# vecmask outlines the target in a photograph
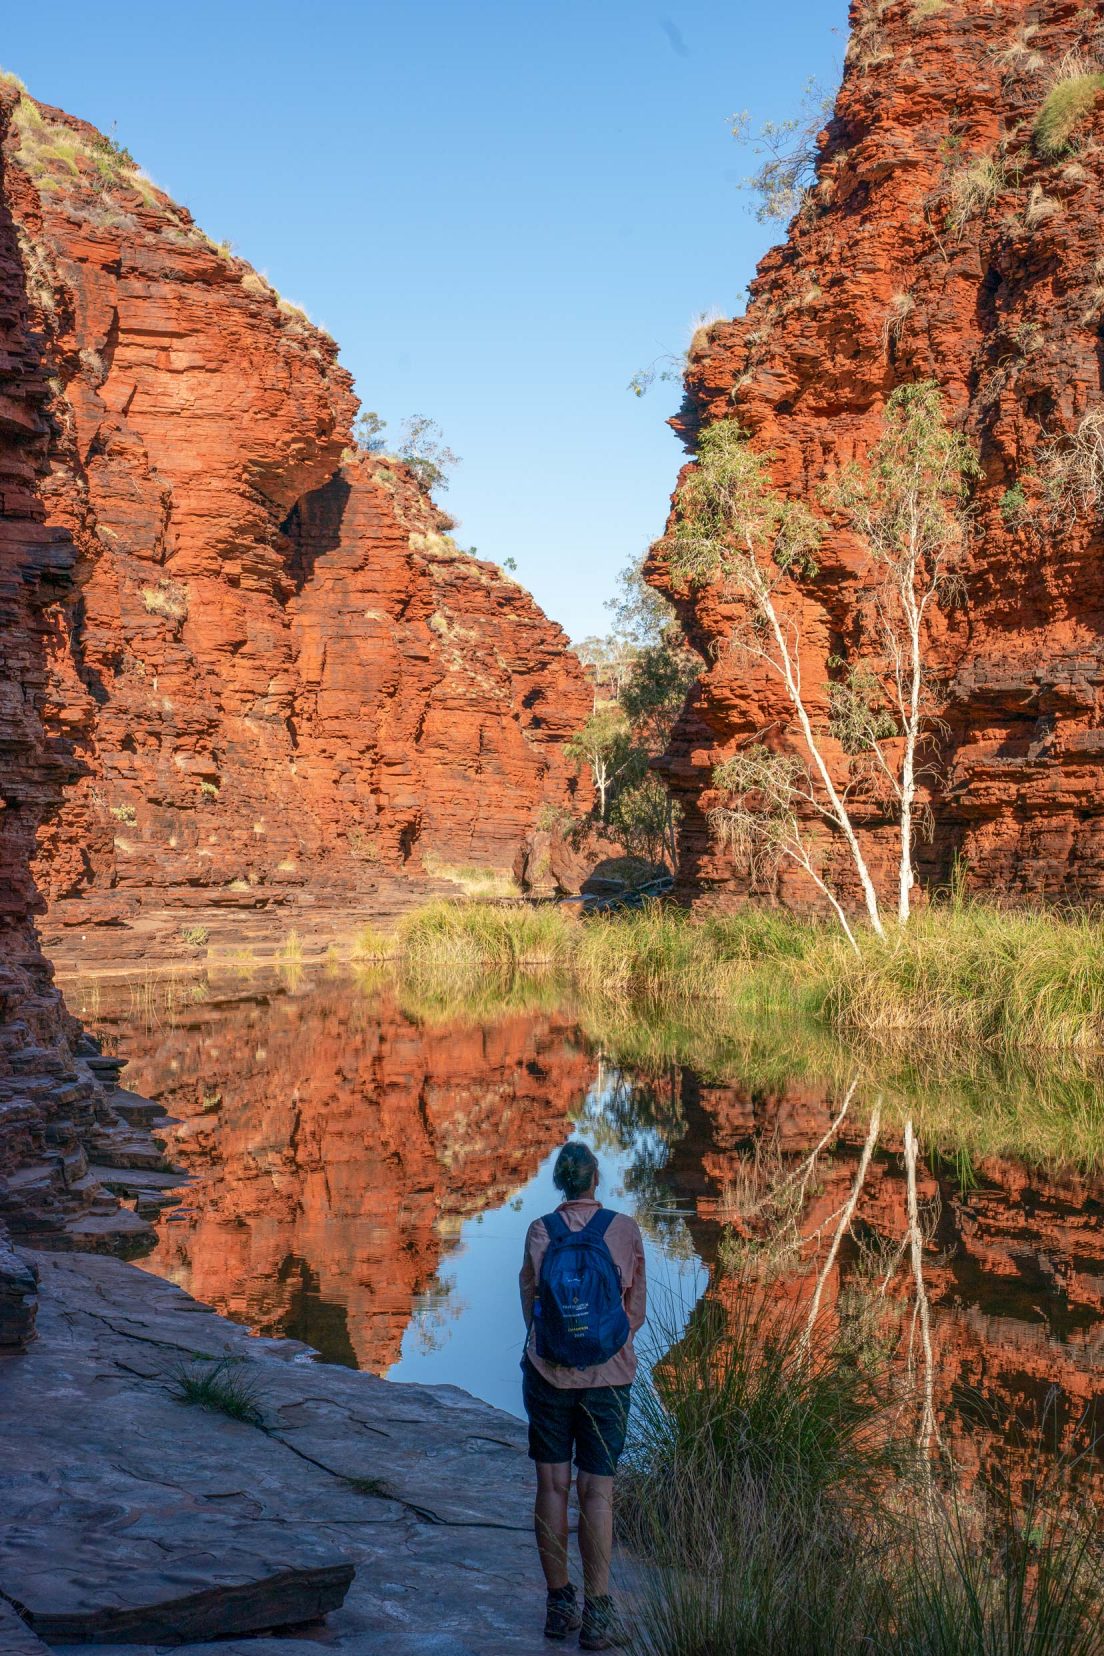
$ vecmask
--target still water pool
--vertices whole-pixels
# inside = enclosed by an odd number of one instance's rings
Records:
[[[652,1042],[646,1062],[633,1062],[569,1007],[474,1012],[413,1004],[386,984],[303,980],[204,987],[157,1000],[99,987],[70,991],[77,1012],[129,1061],[125,1084],[161,1101],[174,1119],[169,1154],[193,1176],[180,1204],[160,1217],[157,1246],[143,1264],[256,1331],[301,1338],[330,1360],[403,1380],[455,1384],[515,1414],[520,1413],[518,1269],[527,1224],[555,1204],[550,1164],[565,1137],[583,1136],[599,1153],[605,1200],[636,1215],[644,1232],[656,1316],[651,1342],[663,1352],[707,1302],[733,1316],[750,1270],[801,1318],[815,1299],[827,1319],[862,1318],[876,1298],[917,1373],[925,1367],[918,1320],[921,1298],[932,1329],[927,1378],[939,1432],[966,1462],[984,1459],[992,1433],[978,1421],[1049,1421],[1053,1440],[1072,1440],[1097,1402],[1104,1349],[1104,1179],[1054,1156],[998,1154],[922,1135],[913,1181],[920,1247],[909,1252],[909,1179],[900,1112],[884,1106],[876,1134],[868,1081],[852,1093],[807,1051],[742,1066],[739,1052],[701,1068]],[[988,1120],[975,1076],[970,1106],[976,1121]]]

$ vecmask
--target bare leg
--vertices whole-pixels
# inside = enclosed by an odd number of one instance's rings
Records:
[[[580,1514],[579,1541],[583,1563],[585,1596],[589,1600],[602,1597],[608,1593],[613,1534],[613,1477],[586,1473],[580,1470],[577,1479]]]
[[[534,1510],[534,1525],[540,1559],[548,1590],[553,1591],[568,1585],[568,1502],[571,1480],[571,1462],[560,1463],[536,1463],[537,1489]]]

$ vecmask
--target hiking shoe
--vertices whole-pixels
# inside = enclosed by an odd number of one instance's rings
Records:
[[[585,1599],[579,1643],[580,1650],[602,1650],[623,1648],[630,1643],[631,1631],[619,1616],[611,1595]]]
[[[564,1588],[548,1591],[544,1637],[553,1640],[562,1640],[580,1628],[582,1622],[574,1585],[569,1583]]]

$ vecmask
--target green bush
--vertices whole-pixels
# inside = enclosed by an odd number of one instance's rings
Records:
[[[1000,500],[1000,512],[1005,523],[1011,527],[1017,526],[1026,515],[1028,503],[1026,494],[1021,484],[1017,482],[1004,491]]]
[[[1104,73],[1096,70],[1084,69],[1060,78],[1050,91],[1036,119],[1033,130],[1033,142],[1038,154],[1048,160],[1058,159],[1069,152],[1076,131],[1091,113],[1104,90]]]

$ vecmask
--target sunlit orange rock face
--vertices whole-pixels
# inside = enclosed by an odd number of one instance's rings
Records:
[[[821,138],[817,182],[787,238],[761,262],[744,316],[704,329],[691,353],[679,426],[691,442],[701,425],[732,417],[773,460],[776,485],[821,513],[818,486],[839,464],[867,457],[891,391],[903,383],[935,378],[943,388],[946,411],[976,445],[983,473],[977,488],[963,603],[930,631],[925,648],[944,721],[939,779],[932,782],[935,836],[917,852],[922,880],[945,880],[956,852],[983,889],[1098,898],[1104,891],[1102,561],[1099,503],[1054,516],[1043,501],[1044,446],[1101,405],[1100,203],[1104,196],[1104,99],[1095,100],[1065,157],[1043,160],[1032,143],[1032,126],[1065,53],[1100,57],[1097,9],[977,1],[919,8],[904,0],[864,0],[851,8],[852,33],[842,87]],[[729,651],[735,612],[716,585],[675,596],[707,665],[673,737],[663,768],[684,808],[682,885],[721,906],[736,899],[745,883],[710,829],[712,767],[750,740],[788,728],[792,714],[776,681]],[[828,523],[819,577],[789,592],[785,613],[800,627],[803,681],[816,724],[824,721],[829,656],[856,652],[856,543]],[[875,806],[857,810],[871,866],[884,890],[891,882],[893,828]],[[996,188],[951,225],[952,192],[971,166],[988,160]],[[800,905],[815,895],[803,874],[782,877],[780,895]],[[834,866],[838,888],[855,898],[852,874],[841,857]],[[669,572],[657,556],[649,579],[670,591]],[[1015,489],[1022,489],[1036,521],[1019,522]]]
[[[565,1020],[509,1016],[486,1030],[453,1021],[426,1027],[402,1012],[388,995],[378,999],[346,987],[321,988],[297,996],[190,1009],[173,1030],[127,1031],[128,1082],[157,1096],[182,1122],[171,1137],[171,1154],[198,1178],[178,1214],[163,1222],[157,1250],[144,1263],[215,1307],[261,1331],[296,1334],[321,1347],[329,1357],[381,1372],[395,1362],[418,1295],[431,1291],[438,1266],[466,1217],[502,1204],[569,1132],[568,1112],[580,1105],[595,1068]]]
[[[41,833],[35,877],[51,904],[46,930],[132,920],[138,908],[210,901],[249,908],[296,894],[342,902],[371,892],[382,873],[421,870],[423,855],[509,867],[545,805],[562,805],[577,784],[563,753],[564,736],[586,718],[591,697],[565,637],[498,568],[465,556],[444,534],[447,521],[398,461],[349,458],[355,399],[333,341],[126,164],[86,124],[23,99],[5,143],[7,195],[50,396],[49,474],[40,485],[49,523],[76,545],[75,595],[56,611],[43,711],[53,746],[73,756],[78,778]]]
[[[988,1470],[1011,1422],[1022,1472],[1028,1472],[1043,1420],[1048,1446],[1082,1447],[1099,1394],[1099,1330],[1104,1301],[1100,1237],[1104,1181],[1075,1173],[1031,1170],[1013,1159],[986,1158],[972,1168],[973,1187],[959,1189],[951,1169],[921,1158],[916,1184],[924,1234],[923,1275],[932,1315],[936,1414],[942,1435],[964,1469]],[[820,1089],[791,1086],[773,1095],[744,1087],[694,1087],[689,1116],[710,1146],[700,1158],[700,1215],[732,1220],[737,1205],[725,1196],[751,1177],[755,1143],[779,1155],[779,1177],[793,1174],[828,1134],[840,1102],[829,1103]],[[822,1313],[834,1318],[842,1292],[877,1290],[887,1264],[907,1232],[907,1199],[900,1128],[883,1128],[859,1196],[855,1219],[824,1285]],[[802,1318],[858,1172],[867,1119],[865,1113],[844,1124],[839,1141],[817,1160],[796,1225],[808,1242],[784,1269],[772,1292],[791,1298],[795,1316]],[[898,1329],[907,1342],[914,1299],[908,1255],[899,1260],[889,1286],[890,1301],[903,1308]],[[717,1271],[710,1291],[724,1304],[731,1299],[732,1283]]]

